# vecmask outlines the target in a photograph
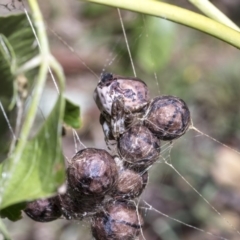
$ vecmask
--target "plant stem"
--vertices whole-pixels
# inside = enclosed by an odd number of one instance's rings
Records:
[[[4,238],[4,240],[11,240],[11,238],[6,228],[1,219],[0,217],[0,234],[1,232]]]
[[[34,89],[33,97],[22,128],[20,135],[20,140],[16,148],[14,159],[14,161],[18,161],[20,157],[26,143],[28,139],[37,111],[39,103],[44,87],[47,76],[48,64],[48,59],[49,51],[48,42],[45,29],[44,24],[40,10],[36,0],[28,0],[29,5],[32,11],[32,15],[34,24],[36,26],[37,34],[33,30],[34,34],[36,34],[42,60],[37,78],[36,85]]]
[[[106,5],[125,9],[158,17],[182,24],[187,26],[201,31],[213,36],[226,42],[239,49],[240,49],[240,33],[220,23],[208,18],[204,16],[185,9],[168,4],[157,1],[151,0],[131,0],[133,1],[125,0],[85,0],[87,1]]]
[[[217,21],[227,26],[232,28],[237,31],[240,31],[240,28],[233,22],[223,13],[208,0],[187,0],[190,2],[203,12],[204,14]]]
[[[32,15],[33,21],[36,27],[38,40],[37,39],[41,54],[43,57],[47,57],[49,54],[49,47],[48,40],[44,23],[41,12],[38,5],[37,0],[28,0],[28,2],[32,12]]]
[[[65,86],[65,76],[63,70],[61,66],[55,58],[51,55],[49,58],[49,63],[50,67],[54,70],[55,74],[56,74],[59,81],[60,87],[60,89],[63,89]]]

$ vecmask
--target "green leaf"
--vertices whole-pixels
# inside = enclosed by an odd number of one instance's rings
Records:
[[[64,107],[64,100],[61,93],[57,102],[49,117],[47,119],[39,132],[33,139],[28,141],[20,157],[18,155],[17,147],[11,156],[3,162],[2,171],[0,182],[0,190],[1,202],[0,209],[3,209],[13,204],[19,203],[28,200],[51,196],[56,193],[58,186],[64,182],[65,171],[63,157],[61,149],[61,129]]]
[[[6,36],[14,51],[16,56],[17,65],[18,67],[20,66],[31,59],[39,53],[39,52],[35,37],[32,30],[27,18],[25,14],[20,14],[16,15],[4,16],[0,17],[0,33],[1,33]]]
[[[164,19],[179,23],[187,26],[201,31],[211,35],[228,43],[240,49],[240,33],[216,21],[212,20],[207,17],[179,7],[159,1],[151,0],[142,0],[140,5],[139,1],[119,0],[111,1],[113,0],[87,0],[88,2],[92,2],[125,9],[128,10],[146,14],[163,18]]]
[[[80,107],[77,105],[73,103],[67,99],[65,99],[65,108],[64,117],[64,121],[67,125],[72,127],[73,128],[80,128],[81,124],[80,123]]]
[[[1,16],[0,19],[0,76],[1,82],[0,95],[0,99],[3,108],[7,117],[11,122],[7,124],[5,117],[0,110],[0,162],[5,158],[7,153],[9,150],[10,143],[9,142],[12,135],[9,128],[9,124],[14,128],[16,117],[14,114],[14,106],[16,101],[16,80],[18,77],[16,72],[23,64],[32,59],[39,54],[38,46],[37,46],[35,37],[32,30],[27,18],[25,14],[17,14],[19,15]],[[28,80],[28,86],[30,90],[35,77],[38,70],[36,67],[30,71],[24,73]],[[13,111],[9,111],[7,110],[13,110]]]
[[[1,81],[0,96],[0,100],[5,110],[6,109],[8,108],[14,93],[14,76],[12,73],[12,68],[14,68],[16,59],[12,47],[4,35],[0,34],[0,77]]]
[[[15,204],[8,207],[0,211],[0,215],[2,218],[6,218],[6,216],[9,220],[14,221],[20,220],[22,217],[22,211],[20,211],[26,207],[26,203],[24,202],[16,204]]]
[[[0,77],[1,81],[0,94],[0,100],[1,108],[5,110],[4,114],[2,109],[0,109],[0,137],[1,135],[0,142],[0,163],[5,158],[9,148],[12,135],[11,134],[10,130],[6,121],[5,116],[5,114],[9,120],[10,116],[10,111],[9,111],[12,101],[14,93],[14,75],[12,74],[12,70],[15,66],[16,61],[12,46],[10,44],[4,35],[0,34]],[[11,125],[13,125],[12,122]]]
[[[175,25],[168,21],[162,19],[147,17],[146,24],[146,31],[147,37],[142,37],[139,44],[137,53],[137,57],[142,68],[148,73],[150,73],[161,70],[168,62],[171,55],[171,51],[172,47],[175,37],[174,38],[175,32]]]
[[[18,142],[8,158],[4,160],[0,168],[0,207],[2,214],[10,219],[17,219],[19,216],[19,212],[23,205],[16,206],[16,204],[27,201],[50,196],[56,194],[58,186],[63,183],[65,176],[65,171],[63,157],[61,150],[61,135],[62,125],[65,103],[62,94],[64,87],[64,76],[61,68],[54,58],[50,56],[44,25],[37,3],[33,1],[29,2],[35,17],[34,21],[36,24],[36,31],[41,48],[41,55],[34,60],[44,60],[38,63],[40,65],[36,80],[33,74],[26,73],[26,69],[33,68],[36,62],[31,60],[39,53],[37,42],[27,18],[24,14],[10,16],[8,17],[0,17],[0,32],[4,34],[12,47],[16,57],[16,67],[10,69],[16,74],[23,71],[29,81],[30,85],[34,82],[33,90],[30,104],[20,131]],[[49,115],[38,133],[30,140],[31,131],[45,84],[47,76],[47,72],[48,67],[52,68],[58,79],[60,92],[58,99],[50,115]],[[31,73],[38,69],[35,68]]]

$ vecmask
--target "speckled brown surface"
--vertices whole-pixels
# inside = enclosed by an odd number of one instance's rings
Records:
[[[115,188],[112,192],[111,194],[114,198],[133,199],[141,195],[141,194],[145,188],[148,181],[148,172],[139,173],[134,171],[135,170],[127,169],[123,169],[119,171],[119,178],[116,184],[115,183]]]
[[[160,143],[159,139],[152,134],[149,129],[142,125],[136,125],[132,127],[120,137],[118,144],[120,156],[124,159],[126,165],[138,170],[141,171],[145,169],[151,165],[159,158],[160,152]]]
[[[140,214],[141,213],[137,213],[136,208],[133,204],[126,202],[110,202],[106,208],[105,212],[99,213],[92,221],[92,227],[93,235],[96,240],[134,240],[140,233],[141,225],[143,224],[143,220]]]
[[[162,140],[172,140],[177,138],[183,135],[187,130],[190,124],[190,112],[187,105],[184,101],[177,97],[171,96],[160,96],[153,99],[150,104],[145,121],[144,122],[147,127],[158,137]]]
[[[67,169],[68,183],[69,187],[74,191],[79,192],[79,194],[89,195],[96,196],[103,196],[108,193],[115,182],[117,181],[118,177],[117,167],[115,162],[113,158],[109,153],[104,150],[91,148],[87,148],[80,151],[73,157],[70,164]]]

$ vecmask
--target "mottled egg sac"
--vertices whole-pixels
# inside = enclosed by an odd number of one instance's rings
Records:
[[[152,100],[150,104],[145,118],[144,123],[159,139],[164,140],[172,140],[178,138],[184,134],[187,130],[190,124],[190,112],[185,102],[177,97],[171,96],[160,96],[162,97],[157,97]]]
[[[150,166],[159,158],[160,154],[160,140],[146,127],[142,125],[135,125],[123,134],[120,136],[118,143],[118,148],[120,156],[124,159],[124,165],[129,168],[133,169],[139,172],[143,171]]]
[[[90,148],[86,148],[77,152],[71,161],[67,169],[67,179],[69,188],[71,188],[72,194],[77,196],[78,195],[95,196],[99,197],[105,195],[112,187],[118,178],[117,166],[113,158],[107,151],[100,149]]]
[[[119,177],[114,189],[111,193],[112,194],[110,195],[116,199],[133,199],[140,196],[145,188],[148,181],[148,173],[147,171],[142,173],[135,172],[134,170],[128,169],[123,169],[119,171]]]
[[[40,222],[48,222],[53,221],[57,219],[62,216],[60,203],[58,198],[57,196],[55,197],[49,198],[36,200],[28,203],[24,211],[27,215],[28,216],[35,221]]]
[[[96,240],[134,240],[140,235],[140,231],[143,224],[143,220],[141,216],[136,208],[132,203],[123,201],[114,201],[106,205],[105,211],[103,211],[98,213],[93,217],[92,222],[92,233]]]
[[[112,112],[112,105],[116,99],[120,99],[123,101],[125,110],[133,113],[141,111],[147,105],[149,100],[150,100],[149,93],[147,86],[143,81],[137,78],[129,77],[124,77],[108,73],[104,73],[94,92],[94,99],[99,109],[104,115],[107,118],[111,118]]]

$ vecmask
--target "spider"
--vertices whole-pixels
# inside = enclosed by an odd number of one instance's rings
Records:
[[[110,149],[114,146],[115,148],[116,142],[120,135],[130,128],[130,126],[143,116],[150,100],[149,93],[147,86],[143,81],[137,78],[129,77],[124,77],[116,75],[110,73],[106,73],[102,75],[102,76],[94,92],[94,99],[98,107],[101,112],[100,118],[100,122],[103,128],[106,143]]]

